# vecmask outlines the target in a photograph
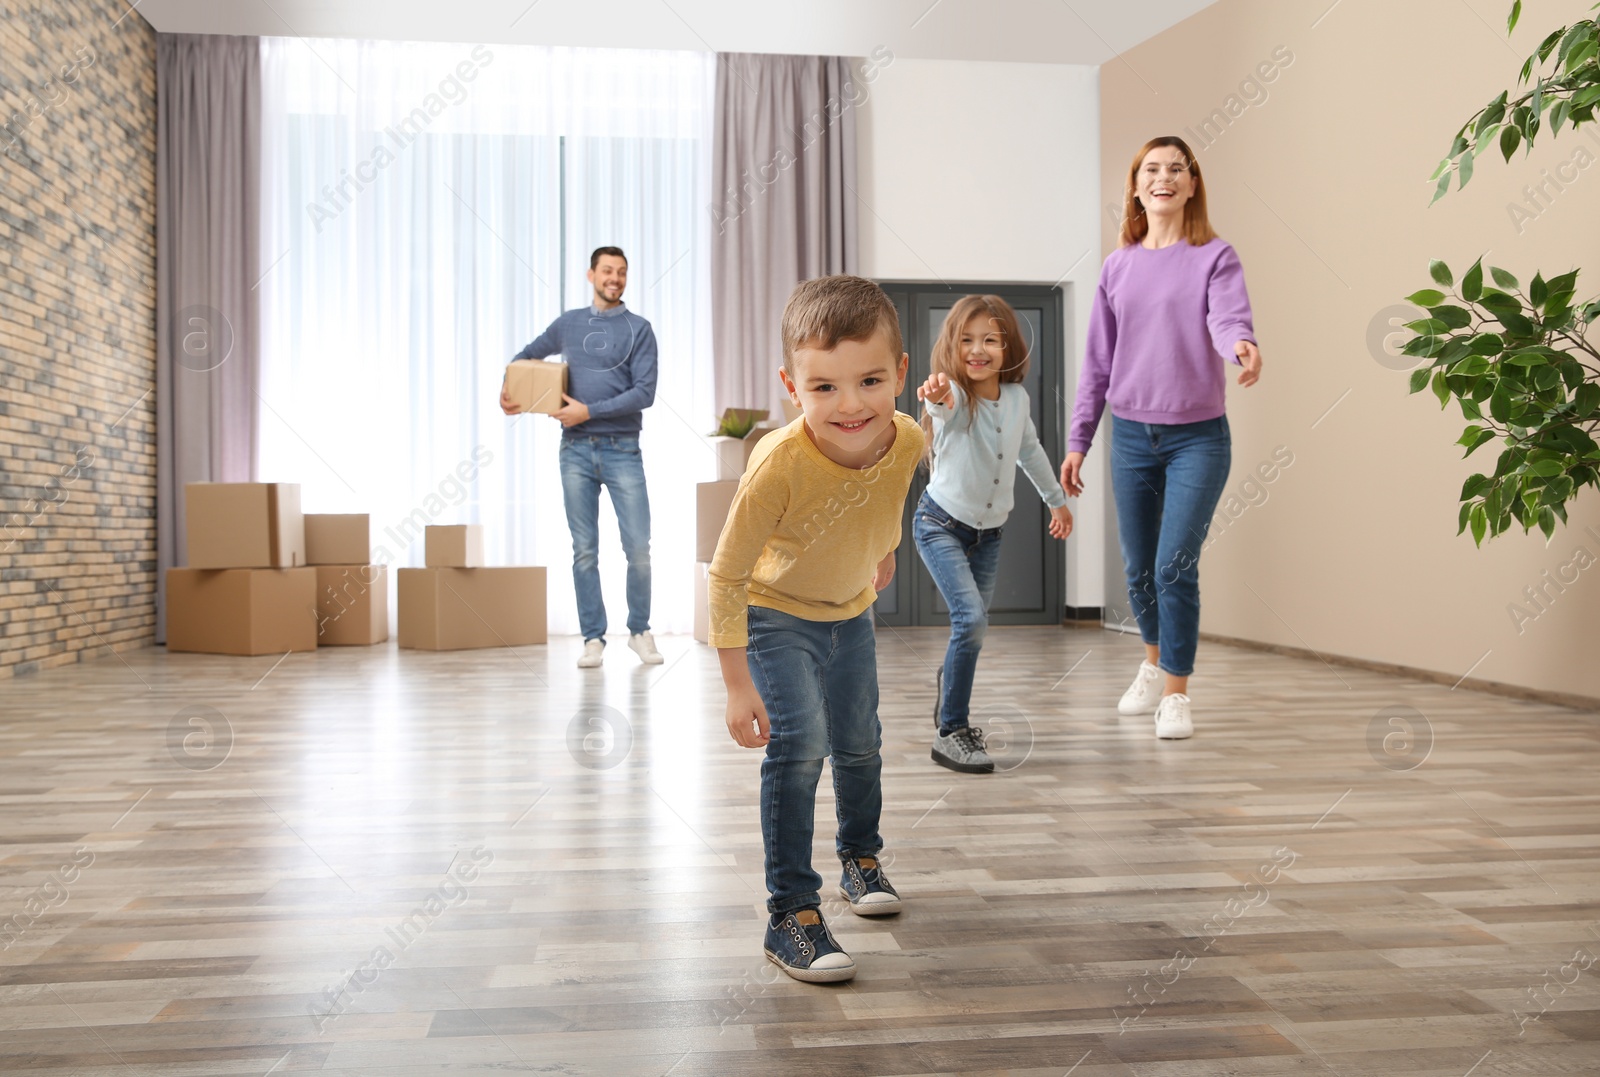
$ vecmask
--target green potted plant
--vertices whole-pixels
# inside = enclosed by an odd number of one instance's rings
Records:
[[[1407,297],[1427,315],[1406,325],[1412,333],[1402,352],[1428,362],[1411,372],[1410,392],[1431,388],[1443,409],[1454,399],[1468,423],[1458,441],[1468,457],[1491,441],[1502,446],[1493,470],[1471,475],[1461,489],[1458,534],[1469,528],[1477,545],[1519,523],[1525,532],[1538,525],[1548,540],[1583,486],[1600,486],[1600,449],[1594,437],[1600,424],[1600,353],[1588,335],[1600,316],[1600,298],[1577,299],[1578,269],[1547,278],[1536,272],[1525,286],[1510,271],[1483,264],[1481,258],[1458,278],[1443,260],[1430,263],[1433,284]],[[1497,146],[1507,162],[1520,146],[1528,149],[1548,123],[1549,136],[1593,122],[1600,103],[1600,23],[1591,18],[1550,32],[1522,68],[1518,86],[1532,86],[1513,100],[1509,90],[1499,94],[1464,123],[1435,173],[1435,201],[1444,196],[1455,176],[1458,190],[1472,179],[1475,158]],[[1517,0],[1507,17],[1508,33],[1514,31],[1522,9]]]
[[[738,480],[742,475],[749,458],[760,437],[757,432],[768,415],[766,410],[727,408],[723,413],[710,437],[718,459],[718,481]]]

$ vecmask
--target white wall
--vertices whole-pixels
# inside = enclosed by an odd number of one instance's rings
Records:
[[[859,116],[860,272],[876,279],[1059,284],[1068,290],[1068,369],[1060,375],[1065,400],[1055,402],[1065,423],[1077,381],[1077,372],[1100,265],[1100,190],[1098,69],[1088,66],[898,59],[880,73]],[[1068,545],[1067,604],[1074,606],[1103,606],[1104,516],[1098,499],[1110,490],[1099,463],[1104,454],[1091,454],[1086,494],[1074,508],[1079,523]]]

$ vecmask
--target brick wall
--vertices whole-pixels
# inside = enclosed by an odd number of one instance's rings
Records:
[[[0,1],[0,312],[0,678],[139,647],[153,640],[156,590],[155,293],[156,37],[147,23],[122,0]]]

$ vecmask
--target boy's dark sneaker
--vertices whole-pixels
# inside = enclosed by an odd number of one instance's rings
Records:
[[[878,916],[895,914],[901,911],[903,901],[885,876],[876,857],[844,858],[840,894],[849,901],[852,911],[860,916]]]
[[[987,753],[982,731],[974,727],[966,726],[957,729],[949,735],[936,735],[931,754],[933,761],[952,770],[965,773],[992,773],[995,768],[994,762]]]
[[[840,948],[823,921],[818,907],[809,907],[786,914],[775,922],[769,920],[764,947],[766,956],[793,978],[807,982],[837,982],[852,979],[856,972],[853,960]]]

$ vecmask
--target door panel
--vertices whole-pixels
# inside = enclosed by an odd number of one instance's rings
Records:
[[[1062,457],[1060,385],[1064,368],[1061,334],[1062,291],[1054,287],[981,284],[938,286],[884,284],[899,313],[911,361],[906,388],[897,405],[908,414],[921,416],[915,392],[930,373],[932,346],[954,301],[967,293],[998,294],[1015,308],[1030,350],[1030,367],[1022,383],[1029,395],[1033,423],[1054,469]],[[1019,468],[1015,473],[1014,508],[1004,527],[1000,565],[990,622],[998,624],[1060,624],[1063,612],[1064,553],[1062,543],[1047,536],[1048,512],[1031,482]],[[916,551],[911,532],[911,511],[926,485],[927,474],[919,470],[908,499],[893,598],[885,605],[888,589],[880,598],[878,613],[883,623],[895,625],[948,625],[948,611]]]

